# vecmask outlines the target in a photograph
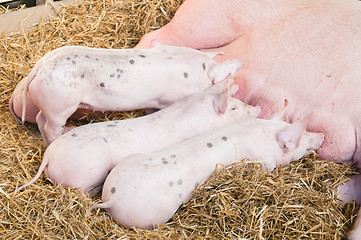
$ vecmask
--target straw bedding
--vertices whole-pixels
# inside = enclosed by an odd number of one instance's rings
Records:
[[[64,45],[78,45],[105,48],[132,48],[144,33],[160,27],[168,22],[182,1],[172,0],[146,0],[104,1],[86,1],[68,6],[55,18],[48,23],[41,23],[34,29],[26,33],[22,31],[0,36],[0,91],[1,95],[0,132],[0,238],[5,239],[177,239],[182,238],[205,239],[341,239],[349,229],[358,209],[354,203],[339,205],[333,190],[355,172],[352,166],[322,161],[314,154],[271,172],[262,171],[258,165],[250,161],[243,161],[227,167],[210,177],[206,183],[198,188],[191,200],[182,206],[169,222],[154,230],[125,229],[115,223],[104,210],[92,211],[88,219],[88,210],[91,205],[100,201],[100,194],[90,196],[77,191],[52,184],[43,174],[37,182],[20,193],[14,194],[15,188],[25,183],[34,176],[40,164],[45,149],[36,127],[28,123],[30,130],[38,136],[32,136],[15,121],[9,112],[8,107],[9,98],[17,83],[27,75],[39,58],[49,51]],[[119,119],[138,116],[143,113],[137,112],[107,114],[104,120]]]

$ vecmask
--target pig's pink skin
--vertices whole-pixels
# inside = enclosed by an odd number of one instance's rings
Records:
[[[42,163],[36,176],[28,183],[16,190],[18,191],[31,184],[37,179],[44,170],[48,177],[57,183],[70,187],[79,188],[86,192],[93,190],[102,185],[110,170],[125,157],[134,153],[148,153],[159,150],[165,147],[183,140],[215,127],[247,117],[257,117],[260,109],[246,104],[229,96],[235,93],[239,88],[230,87],[227,93],[229,82],[223,81],[213,85],[207,91],[187,96],[159,111],[147,116],[119,121],[112,121],[85,125],[74,129],[57,138],[45,151]]]
[[[151,49],[98,49],[82,47],[62,47],[49,53],[39,60],[27,78],[26,82],[28,93],[33,104],[40,110],[36,117],[36,121],[46,146],[60,136],[67,120],[78,108],[84,108],[96,111],[123,111],[147,108],[162,108],[176,100],[187,95],[204,90],[214,83],[226,79],[229,72],[233,76],[243,64],[235,60],[229,61],[225,64],[217,64],[212,58],[219,53],[204,53],[190,48],[166,46],[158,46]]]
[[[301,119],[308,119],[308,130],[324,132],[326,141],[318,152],[323,158],[345,160],[353,157],[356,161],[361,160],[361,152],[357,149],[360,133],[359,124],[361,92],[361,47],[361,2],[352,0],[321,0],[317,1],[297,0],[283,0],[279,1],[263,0],[227,0],[227,2],[219,0],[187,0],[178,10],[170,23],[158,30],[145,35],[136,48],[147,48],[151,40],[156,39],[165,44],[192,47],[199,49],[216,48],[225,54],[215,57],[216,61],[223,61],[229,59],[240,59],[247,65],[235,76],[235,80],[240,86],[240,90],[236,97],[252,105],[258,105],[262,107],[261,117],[267,118],[282,107],[283,99],[287,98],[290,103],[284,118],[288,123]]]
[[[180,205],[188,200],[197,185],[203,182],[208,176],[212,174],[217,165],[228,166],[231,162],[247,158],[253,160],[257,159],[265,169],[273,169],[277,166],[287,164],[291,161],[296,160],[318,148],[323,140],[322,134],[305,132],[305,121],[299,121],[291,125],[279,120],[268,120],[253,118],[243,118],[236,122],[209,131],[202,134],[166,148],[158,152],[145,155],[137,154],[127,157],[110,172],[103,186],[102,199],[103,203],[90,208],[106,208],[114,220],[127,227],[148,228],[156,227],[165,222],[176,212]]]
[[[344,160],[352,158],[361,168],[361,134],[360,129],[361,103],[361,2],[354,0],[320,0],[316,1],[300,0],[282,0],[278,1],[264,0],[186,0],[178,10],[170,23],[158,30],[145,35],[137,46],[139,48],[147,48],[152,39],[156,39],[165,44],[192,47],[199,49],[216,49],[225,53],[215,58],[217,62],[229,59],[241,59],[246,65],[234,78],[241,88],[236,97],[250,104],[261,106],[261,117],[266,118],[279,109],[285,97],[290,101],[284,120],[291,122],[304,118],[308,119],[308,130],[325,133],[325,140],[318,153],[322,158]],[[361,181],[355,181],[356,185],[353,191],[361,191]]]

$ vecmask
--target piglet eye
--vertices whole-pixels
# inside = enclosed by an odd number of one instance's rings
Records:
[[[237,108],[238,107],[233,107],[232,110],[236,110]]]

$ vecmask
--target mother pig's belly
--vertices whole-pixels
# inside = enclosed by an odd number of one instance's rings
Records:
[[[360,121],[361,111],[361,64],[359,60],[361,56],[361,40],[351,41],[343,41],[338,37],[330,35],[332,41],[321,41],[321,36],[314,36],[318,29],[311,29],[307,31],[290,27],[278,31],[270,27],[266,28],[258,27],[244,36],[220,49],[224,54],[217,57],[217,61],[236,58],[242,61],[246,64],[244,68],[240,70],[235,79],[240,88],[236,97],[252,105],[260,105],[262,109],[260,117],[267,118],[283,108],[285,98],[289,103],[284,115],[284,120],[291,122],[301,119],[308,119],[308,130],[325,133],[325,140],[321,148],[318,152],[323,158],[344,160],[352,158],[356,149],[357,125],[353,124]]]

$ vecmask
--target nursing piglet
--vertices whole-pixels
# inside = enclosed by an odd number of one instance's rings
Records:
[[[165,46],[158,46],[151,49],[99,49],[73,46],[59,48],[49,53],[39,60],[27,78],[22,105],[26,107],[29,99],[39,110],[36,119],[39,129],[47,145],[61,135],[67,119],[79,108],[83,108],[95,111],[123,111],[147,108],[161,108],[187,95],[204,90],[216,82],[226,79],[229,73],[233,76],[243,64],[238,61],[229,61],[225,63],[217,64],[212,58],[219,53],[205,53],[189,48]],[[14,102],[9,105],[17,109],[18,103]],[[23,107],[23,121],[26,114],[25,107]],[[28,91],[29,98],[25,97]],[[22,87],[17,91],[22,91]]]
[[[176,212],[180,205],[187,201],[196,187],[212,174],[217,164],[228,165],[232,162],[246,158],[258,160],[265,169],[273,169],[277,166],[286,164],[318,149],[323,141],[323,134],[306,132],[306,121],[299,121],[291,124],[278,120],[266,120],[254,118],[247,118],[209,131],[158,152],[150,154],[135,154],[128,157],[115,166],[106,179],[103,188],[102,199],[103,203],[92,206],[90,210],[97,208],[106,208],[115,221],[127,227],[152,228],[164,223]]]
[[[190,95],[178,101],[155,113],[137,118],[118,121],[111,121],[85,125],[74,129],[64,134],[58,138],[46,149],[42,163],[37,174],[29,183],[18,189],[19,190],[35,182],[44,169],[48,177],[57,183],[67,186],[80,188],[85,191],[89,191],[103,184],[104,180],[111,169],[126,156],[135,153],[150,153],[186,139],[213,128],[247,117],[257,117],[260,111],[259,107],[253,107],[229,96],[234,94],[238,90],[238,86],[232,84],[234,80],[225,80],[214,85],[206,91]]]

